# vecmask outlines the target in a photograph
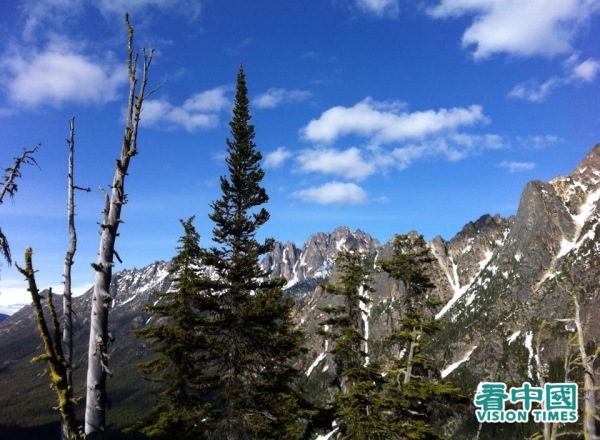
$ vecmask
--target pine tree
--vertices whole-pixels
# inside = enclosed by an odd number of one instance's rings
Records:
[[[198,316],[194,307],[198,294],[197,282],[200,277],[199,270],[201,263],[200,237],[193,225],[194,216],[185,221],[180,220],[185,232],[179,240],[178,254],[174,257],[169,271],[172,278],[172,284],[169,290],[155,293],[159,300],[147,309],[155,319],[155,323],[135,332],[136,336],[148,339],[152,344],[152,350],[158,355],[154,359],[138,365],[139,369],[161,385],[161,392],[152,413],[148,419],[136,425],[133,430],[138,430],[152,438],[170,439],[175,431],[180,439],[193,439],[202,438],[202,432],[198,428],[197,420],[203,415],[203,408],[196,385],[197,370],[196,363],[200,335],[196,331]]]
[[[333,342],[331,351],[336,369],[336,376],[334,383],[339,391],[334,400],[334,415],[338,428],[337,439],[371,440],[384,440],[398,438],[393,431],[393,426],[388,425],[386,415],[389,409],[383,394],[384,379],[381,368],[378,364],[370,362],[363,347],[365,343],[365,328],[362,309],[369,303],[367,294],[372,291],[370,274],[373,260],[367,255],[359,253],[356,248],[340,252],[336,259],[336,266],[339,272],[338,284],[327,283],[323,287],[326,292],[340,297],[340,305],[327,307],[322,309],[328,316],[320,325],[322,334]]]
[[[394,408],[389,413],[388,421],[400,438],[415,439],[423,439],[438,438],[429,422],[434,418],[435,408],[440,409],[445,401],[458,399],[458,390],[449,384],[440,382],[436,371],[429,363],[425,353],[428,339],[440,327],[433,317],[432,308],[440,302],[431,299],[429,295],[431,289],[435,287],[427,274],[427,265],[433,261],[423,236],[410,234],[396,236],[393,241],[393,254],[391,258],[379,262],[380,266],[396,283],[404,285],[403,317],[399,319],[398,326],[387,340],[388,346],[395,346],[401,349],[401,354],[388,371],[386,376],[387,382],[384,395],[389,408]]]
[[[412,369],[418,349],[418,342],[422,334],[430,332],[436,328],[436,322],[427,319],[425,314],[429,299],[426,293],[434,287],[426,271],[426,265],[433,261],[423,236],[407,235],[395,235],[393,242],[393,257],[380,262],[380,266],[397,283],[402,282],[405,288],[404,305],[404,316],[400,321],[400,327],[392,336],[393,341],[406,344],[406,364],[404,378],[404,383],[408,383],[411,378]]]
[[[297,438],[302,430],[298,423],[299,413],[298,401],[291,387],[291,383],[298,373],[290,364],[301,352],[301,334],[294,329],[291,319],[292,300],[283,296],[284,279],[269,279],[259,266],[259,258],[272,249],[274,242],[271,238],[261,243],[256,239],[257,230],[268,221],[270,215],[263,206],[269,199],[261,183],[264,173],[260,166],[262,155],[256,149],[254,127],[250,123],[249,103],[244,71],[241,66],[238,75],[233,117],[230,123],[232,139],[227,139],[227,162],[229,177],[220,177],[222,197],[211,205],[213,212],[209,217],[214,223],[213,240],[217,245],[203,252],[203,261],[211,273],[202,279],[198,285],[201,291],[196,308],[204,318],[197,329],[204,339],[204,348],[197,361],[202,374],[198,384],[211,410],[201,421],[211,439]]]
[[[366,364],[366,354],[363,348],[364,340],[364,322],[362,318],[361,304],[366,305],[370,301],[365,294],[372,290],[370,286],[370,274],[365,263],[365,256],[353,248],[339,253],[335,261],[339,274],[339,280],[337,284],[328,283],[323,285],[324,292],[341,297],[341,305],[325,307],[321,310],[327,314],[327,318],[319,324],[322,328],[321,334],[334,341],[331,352],[334,356],[334,361],[336,368],[336,375],[339,379],[338,385],[340,392],[345,393],[351,389],[354,383],[350,373],[359,369]]]

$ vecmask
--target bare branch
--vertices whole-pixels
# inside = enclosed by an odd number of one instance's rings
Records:
[[[18,187],[15,181],[18,178],[22,177],[21,170],[22,164],[39,166],[33,155],[38,150],[41,145],[39,144],[31,149],[24,148],[21,156],[13,158],[15,161],[12,167],[6,168],[3,178],[4,182],[0,188],[0,206],[3,202],[4,197],[7,193],[12,199],[17,191]],[[0,230],[0,254],[9,265],[12,263],[10,248],[6,235]]]
[[[39,144],[31,149],[24,148],[21,156],[14,158],[15,161],[12,167],[6,169],[3,178],[4,182],[0,191],[0,204],[2,204],[5,195],[8,194],[12,199],[19,188],[15,182],[15,179],[22,177],[20,168],[21,169],[22,164],[39,166],[37,162],[33,156],[38,150],[41,145]]]
[[[142,77],[138,85],[137,68],[138,55],[133,56],[133,28],[130,24],[128,14],[124,16],[128,35],[127,54],[127,65],[130,84],[125,117],[125,126],[120,155],[116,161],[114,176],[110,196],[103,190],[105,197],[104,217],[101,226],[100,248],[97,263],[92,263],[95,273],[95,278],[90,323],[90,334],[88,354],[87,388],[85,422],[85,433],[91,438],[101,437],[105,427],[105,413],[108,400],[106,393],[106,377],[111,373],[108,367],[108,346],[110,339],[108,328],[108,320],[112,299],[110,292],[110,286],[115,256],[120,263],[122,261],[115,250],[115,243],[118,236],[118,228],[121,223],[121,210],[126,201],[125,182],[131,158],[137,154],[137,138],[140,115],[146,94],[147,73],[151,63],[154,49],[150,50],[149,54],[143,53]]]
[[[46,361],[50,371],[51,385],[57,394],[58,402],[58,409],[61,415],[62,423],[66,427],[67,439],[79,439],[74,407],[75,403],[72,393],[72,389],[67,382],[67,369],[65,360],[63,356],[60,340],[52,339],[44,314],[41,301],[42,297],[36,283],[32,260],[33,249],[28,248],[25,253],[25,269],[16,264],[17,269],[26,279],[32,299],[32,303],[39,333],[44,349],[44,354],[34,357],[31,362]],[[52,319],[55,326],[55,338],[60,339],[60,325],[52,301],[52,291],[50,290],[48,296],[48,302]]]

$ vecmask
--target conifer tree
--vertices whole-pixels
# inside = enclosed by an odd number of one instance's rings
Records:
[[[338,284],[326,283],[323,287],[325,292],[341,297],[341,305],[325,307],[321,310],[327,314],[327,318],[319,324],[322,328],[321,334],[334,341],[331,352],[334,356],[334,361],[336,368],[336,375],[339,379],[338,387],[342,393],[348,392],[354,384],[351,373],[359,369],[366,364],[366,354],[363,349],[364,339],[364,322],[362,318],[361,304],[366,305],[370,301],[365,294],[372,290],[370,286],[370,275],[365,263],[365,256],[353,248],[339,253],[335,260],[336,266],[340,273]]]
[[[162,385],[158,400],[149,418],[133,427],[152,438],[165,439],[172,438],[174,431],[180,439],[193,439],[202,438],[202,431],[199,431],[197,421],[202,414],[202,406],[195,385],[197,372],[196,365],[198,338],[196,328],[198,316],[193,306],[198,295],[197,284],[201,262],[200,237],[193,225],[194,216],[185,221],[180,220],[185,232],[179,240],[178,254],[174,258],[169,272],[172,277],[172,284],[169,290],[155,293],[159,301],[146,309],[154,315],[155,323],[136,332],[136,336],[143,337],[152,342],[152,350],[158,355],[154,359],[138,365],[141,371]]]
[[[331,352],[333,356],[336,369],[336,378],[334,383],[339,390],[334,403],[334,415],[338,428],[337,439],[374,440],[384,440],[398,438],[394,432],[394,427],[387,422],[388,405],[383,394],[384,379],[381,368],[378,364],[370,362],[364,349],[365,339],[365,326],[361,309],[369,303],[368,292],[372,291],[370,274],[373,260],[367,255],[359,253],[356,248],[340,252],[335,261],[340,274],[337,284],[328,283],[323,286],[326,292],[340,297],[341,301],[340,305],[326,307],[322,309],[328,316],[321,324],[321,334],[333,341]]]
[[[386,375],[385,400],[393,410],[388,413],[388,422],[395,427],[395,431],[401,438],[416,439],[428,439],[439,438],[435,434],[430,422],[435,412],[434,408],[441,408],[444,401],[458,398],[458,390],[451,385],[439,381],[439,375],[429,363],[425,351],[428,339],[439,327],[433,316],[432,308],[440,303],[429,298],[430,290],[435,287],[426,272],[427,265],[433,261],[423,236],[410,234],[396,236],[393,241],[393,253],[392,258],[380,261],[380,266],[395,281],[404,285],[403,317],[398,320],[399,325],[387,340],[388,345],[401,348],[400,357],[396,359]]]
[[[272,249],[274,242],[271,238],[259,243],[256,237],[257,230],[269,220],[269,214],[263,206],[269,198],[261,183],[264,173],[260,166],[262,155],[256,148],[254,141],[254,126],[250,124],[249,103],[244,71],[241,66],[238,74],[233,118],[230,123],[231,139],[227,139],[227,163],[229,175],[221,177],[222,197],[211,205],[213,213],[208,216],[214,223],[213,240],[217,245],[203,252],[203,261],[209,272],[198,284],[200,291],[195,307],[202,316],[196,329],[202,337],[202,348],[197,360],[200,372],[198,387],[206,399],[206,414],[200,421],[210,439],[240,439],[297,438],[302,430],[298,423],[299,413],[298,401],[290,385],[298,373],[290,364],[301,353],[301,334],[294,329],[291,319],[292,300],[284,297],[282,289],[285,279],[269,279],[259,266],[259,258]]]
[[[381,267],[397,283],[403,282],[405,288],[404,305],[404,316],[400,321],[400,326],[391,338],[396,342],[405,344],[406,352],[406,362],[404,378],[404,383],[408,383],[411,378],[413,363],[416,362],[414,358],[418,351],[418,342],[422,334],[435,329],[436,323],[426,318],[426,308],[432,305],[426,293],[435,287],[426,272],[426,265],[433,261],[423,236],[407,235],[395,235],[393,242],[393,257],[380,262]]]

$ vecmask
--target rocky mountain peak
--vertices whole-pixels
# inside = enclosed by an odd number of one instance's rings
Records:
[[[294,286],[310,278],[318,279],[328,277],[330,273],[336,256],[340,251],[354,247],[363,252],[373,251],[380,247],[380,243],[370,235],[360,230],[352,231],[346,226],[340,226],[330,233],[319,232],[311,235],[299,250],[294,243],[288,242],[284,244],[276,243],[274,249],[261,263],[262,268],[273,277],[285,277],[288,281],[286,288]]]

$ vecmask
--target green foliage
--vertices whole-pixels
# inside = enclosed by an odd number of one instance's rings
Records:
[[[172,291],[160,294],[161,302],[150,309],[156,317],[167,318],[158,325],[142,330],[140,334],[156,342],[160,357],[142,365],[143,372],[159,373],[165,387],[158,404],[154,421],[142,429],[148,436],[164,439],[174,432],[186,438],[232,439],[259,438],[294,439],[302,434],[300,403],[291,385],[298,373],[291,365],[301,353],[301,333],[294,329],[291,317],[293,302],[283,295],[284,279],[268,280],[259,265],[259,258],[272,249],[274,243],[271,238],[260,244],[255,237],[258,230],[270,217],[262,206],[269,200],[265,190],[260,184],[265,174],[260,167],[261,155],[255,147],[244,72],[240,66],[233,118],[230,123],[232,139],[227,140],[227,163],[229,176],[221,178],[222,197],[211,205],[213,212],[209,217],[214,221],[213,240],[217,245],[209,249],[201,249],[198,244],[198,236],[190,221],[183,223],[186,233],[181,242],[180,252],[173,262],[173,270],[176,277]]]
[[[203,438],[196,422],[205,412],[196,385],[197,368],[196,361],[199,339],[196,329],[198,318],[194,305],[198,292],[196,284],[199,277],[198,270],[201,260],[200,238],[192,223],[194,218],[192,217],[186,221],[180,221],[186,233],[180,238],[177,256],[173,259],[170,272],[174,278],[171,289],[165,292],[157,292],[158,301],[147,309],[157,318],[156,323],[135,332],[137,336],[145,338],[152,342],[152,349],[158,356],[137,366],[142,372],[161,384],[161,392],[154,408],[153,414],[146,420],[134,428],[153,438],[169,438],[170,433],[175,431],[180,432],[181,438]]]
[[[393,242],[393,254],[392,258],[380,261],[379,264],[384,271],[388,273],[391,278],[397,281],[402,281],[406,287],[407,295],[407,306],[412,307],[416,298],[434,287],[429,277],[426,272],[427,265],[433,261],[426,243],[422,235],[410,235],[395,235]]]
[[[336,264],[340,274],[338,284],[324,283],[323,287],[326,292],[342,297],[343,304],[336,307],[327,307],[320,309],[327,314],[327,318],[319,324],[321,328],[318,332],[334,342],[330,353],[333,353],[337,376],[341,378],[340,391],[347,392],[352,386],[352,382],[345,372],[353,369],[357,369],[365,364],[366,355],[362,348],[364,341],[364,325],[361,314],[361,303],[366,305],[370,301],[365,294],[372,290],[369,284],[371,280],[367,263],[367,257],[356,249],[349,250],[340,252],[336,259]]]
[[[439,329],[439,323],[432,318],[432,308],[437,303],[430,299],[428,293],[434,286],[426,272],[427,266],[432,260],[423,236],[401,235],[395,237],[393,242],[394,250],[391,258],[380,262],[382,269],[388,273],[391,278],[404,285],[403,315],[398,321],[398,326],[386,341],[390,345],[401,349],[401,356],[395,360],[387,372],[384,394],[388,403],[392,403],[393,410],[388,413],[388,423],[394,425],[402,438],[415,439],[438,438],[432,426],[432,421],[438,420],[443,413],[452,414],[451,402],[460,400],[458,389],[447,383],[440,382],[438,373],[429,363],[425,351],[430,337]]]
[[[335,307],[327,307],[322,309],[328,316],[320,325],[322,334],[333,342],[331,351],[336,369],[334,384],[340,389],[333,404],[333,417],[338,425],[340,439],[389,439],[398,438],[386,421],[385,412],[386,406],[382,394],[384,380],[378,365],[369,365],[363,346],[365,333],[364,324],[361,313],[361,304],[366,305],[369,301],[366,294],[373,290],[370,286],[371,281],[370,272],[372,261],[369,256],[359,253],[356,248],[341,252],[335,260],[339,273],[338,284],[327,283],[323,287],[325,291],[341,297],[342,305]]]
[[[300,414],[299,404],[291,384],[298,373],[292,366],[292,362],[301,352],[301,334],[294,329],[291,319],[292,301],[284,297],[282,288],[286,280],[278,279],[268,280],[259,265],[259,258],[272,249],[274,241],[270,238],[259,244],[256,238],[257,231],[269,218],[269,214],[263,206],[269,198],[261,184],[264,174],[260,166],[262,156],[254,144],[254,127],[250,123],[249,103],[244,71],[240,66],[231,128],[231,139],[227,139],[227,153],[228,177],[221,176],[222,197],[211,205],[213,212],[209,217],[215,224],[212,240],[219,245],[203,252],[204,263],[212,269],[213,275],[203,277],[198,285],[202,293],[196,305],[203,317],[199,330],[203,337],[204,348],[198,362],[203,374],[201,384],[204,394],[211,397],[209,405],[212,411],[204,423],[210,432],[211,438],[298,438],[302,431],[297,421]]]

